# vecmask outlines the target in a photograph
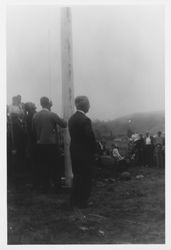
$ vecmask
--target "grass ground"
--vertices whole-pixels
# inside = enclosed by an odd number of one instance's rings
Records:
[[[8,188],[8,244],[165,244],[165,176],[164,169],[146,168],[143,167],[139,168],[130,168],[131,180],[127,181],[121,181],[108,178],[101,178],[96,181],[90,200],[92,204],[89,208],[82,210],[69,210],[61,205],[69,199],[69,190],[63,190],[58,194],[42,194],[31,191],[29,184],[24,178],[15,180],[15,184],[9,183]],[[142,175],[145,177],[138,179],[136,178],[137,175]]]

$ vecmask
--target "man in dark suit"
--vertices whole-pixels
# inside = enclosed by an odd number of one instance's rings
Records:
[[[77,111],[70,118],[68,123],[71,140],[70,148],[72,164],[73,178],[72,192],[71,199],[71,204],[80,208],[85,208],[88,204],[88,199],[90,195],[92,183],[93,167],[94,154],[96,153],[96,142],[93,130],[92,129],[91,120],[85,115],[89,110],[90,106],[88,98],[85,96],[78,96],[75,100],[75,104]]]
[[[51,104],[50,103],[49,99],[47,97],[43,97],[40,99],[40,103],[42,107],[41,111],[36,113],[33,118],[33,132],[35,136],[36,140],[36,149],[37,171],[37,175],[36,173],[38,183],[34,183],[37,184],[42,185],[43,191],[47,192],[50,187],[50,180],[55,178],[55,176],[59,177],[58,174],[58,168],[59,170],[58,161],[58,144],[56,131],[57,131],[56,127],[58,125],[63,128],[65,128],[68,124],[55,113],[50,111],[49,108]],[[54,179],[54,183],[55,185],[55,181]]]

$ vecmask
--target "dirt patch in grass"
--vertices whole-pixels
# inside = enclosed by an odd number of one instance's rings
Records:
[[[61,205],[69,199],[69,191],[63,191],[57,194],[52,193],[42,194],[31,191],[29,187],[29,183],[23,179],[18,185],[9,183],[8,188],[8,244],[165,244],[165,176],[164,169],[146,168],[132,168],[129,170],[131,174],[131,180],[127,181],[122,181],[106,178],[99,178],[94,185],[90,201],[93,204],[88,208],[80,211],[70,210]],[[136,179],[136,175],[144,175],[143,179]]]

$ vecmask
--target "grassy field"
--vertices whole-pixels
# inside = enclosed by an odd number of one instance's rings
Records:
[[[90,201],[92,205],[88,208],[83,210],[71,210],[61,204],[69,199],[69,195],[70,191],[63,189],[60,193],[56,194],[51,193],[47,194],[42,194],[31,191],[29,181],[20,176],[13,183],[8,183],[8,244],[165,244],[165,176],[164,169],[146,168],[132,168],[128,171],[131,173],[131,180],[127,181],[121,181],[116,179],[104,178],[98,178],[94,186]],[[137,175],[144,175],[139,179],[136,178]]]

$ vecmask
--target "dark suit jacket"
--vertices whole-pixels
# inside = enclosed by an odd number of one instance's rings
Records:
[[[57,144],[56,137],[56,126],[58,125],[63,128],[65,128],[67,125],[65,121],[59,117],[56,113],[43,109],[40,112],[36,113],[33,117],[33,132],[36,136],[37,145],[38,144]]]
[[[93,156],[97,149],[96,141],[93,130],[92,129],[91,120],[84,114],[78,111],[69,119],[68,125],[71,138],[70,151],[71,149],[71,158],[77,160],[88,161],[93,159]]]

